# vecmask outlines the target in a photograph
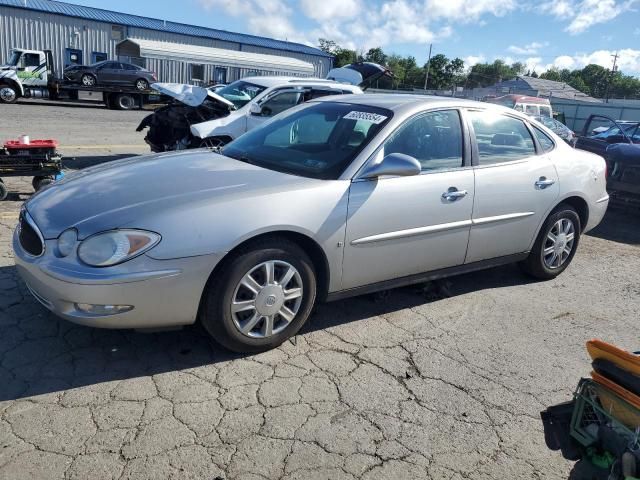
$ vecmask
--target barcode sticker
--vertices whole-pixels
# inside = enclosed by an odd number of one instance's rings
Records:
[[[386,120],[388,117],[379,114],[368,112],[352,111],[343,117],[345,119],[358,120],[362,120],[370,122],[374,124],[379,124]]]

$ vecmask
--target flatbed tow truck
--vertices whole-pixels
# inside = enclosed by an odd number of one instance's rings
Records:
[[[97,86],[87,87],[67,82],[63,77],[57,77],[51,50],[30,50],[14,48],[10,52],[9,60],[0,67],[0,103],[14,103],[21,98],[36,98],[49,99],[58,101],[83,102],[91,101],[103,103],[107,108],[123,110],[139,109],[148,104],[163,103],[163,96],[151,89],[139,90],[133,86]]]

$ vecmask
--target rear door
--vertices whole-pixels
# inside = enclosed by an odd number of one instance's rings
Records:
[[[121,70],[121,64],[118,62],[106,62],[100,69],[98,73],[98,79],[100,83],[107,84],[113,84],[118,82]]]
[[[522,119],[506,114],[474,109],[465,111],[474,142],[475,199],[473,209],[473,222],[470,234],[466,263],[471,263],[528,251],[544,217],[559,196],[558,174],[548,155],[534,139],[533,132]]]

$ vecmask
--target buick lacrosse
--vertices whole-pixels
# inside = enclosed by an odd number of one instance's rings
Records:
[[[573,149],[542,125],[516,111],[489,104],[452,99],[396,95],[347,95],[323,98],[295,107],[219,150],[191,150],[116,161],[72,174],[37,193],[24,205],[13,241],[17,268],[33,295],[47,308],[72,322],[107,328],[162,328],[201,322],[214,339],[231,350],[251,352],[273,348],[298,332],[317,303],[518,261],[525,272],[541,279],[552,279],[568,267],[578,247],[580,235],[600,223],[608,204],[604,159],[590,153]]]

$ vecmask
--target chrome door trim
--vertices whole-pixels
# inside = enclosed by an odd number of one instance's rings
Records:
[[[470,220],[464,220],[460,221],[428,226],[390,232],[364,237],[351,241],[350,244],[355,246],[360,245],[384,241],[412,237],[431,233],[435,233],[471,226],[473,222]]]
[[[473,219],[472,222],[473,225],[483,225],[503,221],[516,219],[523,218],[531,216],[535,214],[535,212],[519,212],[515,213],[501,215],[488,217],[482,217],[477,219]]]

